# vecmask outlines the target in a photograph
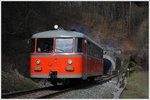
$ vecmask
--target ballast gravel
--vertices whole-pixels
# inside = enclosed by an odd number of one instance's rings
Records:
[[[116,87],[117,81],[116,77],[115,79],[114,77],[113,79],[105,83],[101,84],[96,84],[88,87],[84,87],[70,92],[64,94],[60,96],[54,97],[57,99],[61,98],[62,99],[89,99],[87,98],[91,99],[95,99],[106,98],[113,98],[113,92],[117,91],[117,85]]]
[[[39,80],[41,81],[37,82],[39,88],[50,87],[48,86],[53,86],[49,81],[42,79],[44,80]]]

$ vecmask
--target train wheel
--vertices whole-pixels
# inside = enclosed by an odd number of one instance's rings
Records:
[[[69,85],[70,84],[70,80],[68,79],[63,79],[63,85]]]
[[[51,84],[55,86],[57,86],[57,81],[51,81]]]
[[[90,83],[94,83],[95,81],[95,77],[91,77],[88,79]]]

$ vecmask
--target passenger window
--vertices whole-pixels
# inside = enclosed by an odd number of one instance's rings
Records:
[[[43,39],[37,39],[37,47],[36,51],[39,52],[53,52],[53,38],[45,38]]]
[[[88,40],[87,43],[88,44],[87,47],[87,54],[90,55],[91,55],[91,50],[92,46],[90,42]]]
[[[100,59],[102,62],[102,49],[100,49]]]
[[[84,39],[80,38],[76,38],[75,41],[75,52],[83,52],[83,41],[82,40]]]

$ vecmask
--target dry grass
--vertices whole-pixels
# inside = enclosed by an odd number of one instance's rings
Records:
[[[143,98],[147,99],[148,97],[148,93],[149,95],[148,90],[149,89],[148,82],[148,72],[144,72],[145,71],[141,72],[137,72],[132,74],[131,75],[127,80],[127,87],[126,87],[127,89],[123,91],[122,96],[121,94],[121,98],[125,98],[123,99],[128,98],[133,98],[131,99],[135,98],[133,99],[139,98]]]

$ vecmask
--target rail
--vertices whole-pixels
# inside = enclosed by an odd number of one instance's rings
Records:
[[[17,96],[30,93],[42,90],[49,88],[50,87],[46,87],[42,88],[32,89],[30,90],[18,91],[10,93],[4,93],[2,94],[2,98],[8,98]]]

